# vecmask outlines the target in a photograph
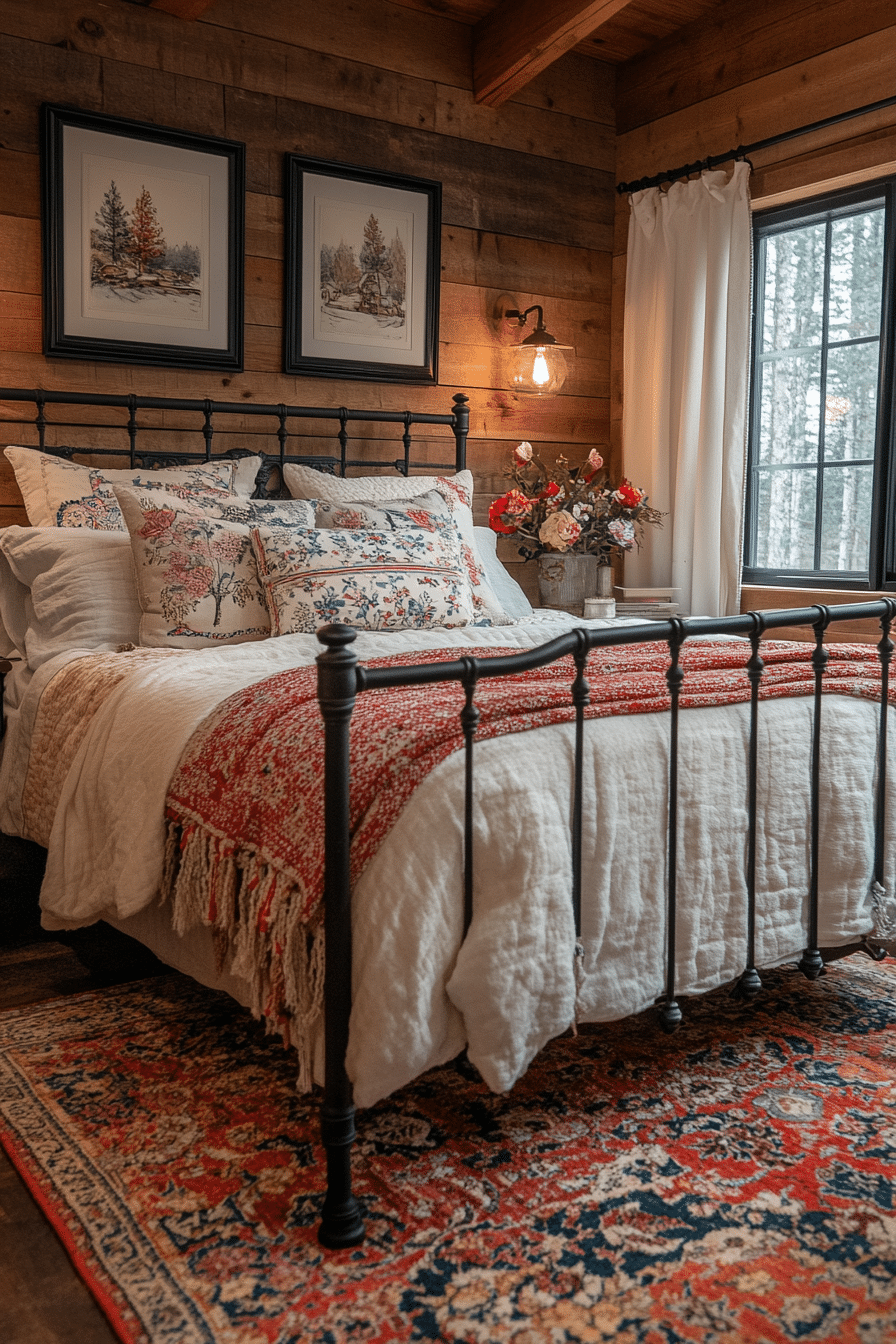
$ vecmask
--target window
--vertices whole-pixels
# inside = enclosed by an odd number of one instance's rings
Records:
[[[893,448],[894,351],[893,338],[896,179],[756,215],[754,222],[754,337],[745,534],[745,583],[879,590],[896,584],[896,475]]]

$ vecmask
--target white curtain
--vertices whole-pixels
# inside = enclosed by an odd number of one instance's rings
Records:
[[[631,199],[625,302],[623,452],[625,476],[648,492],[650,504],[666,513],[662,528],[648,527],[642,548],[625,556],[625,586],[676,586],[682,610],[693,615],[727,615],[739,610],[751,300],[751,229],[747,163],[737,162],[730,180],[725,171],[706,171],[697,179],[635,193]]]

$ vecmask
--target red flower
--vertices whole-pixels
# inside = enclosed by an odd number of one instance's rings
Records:
[[[500,517],[508,509],[509,499],[506,494],[493,501],[489,508],[489,526],[496,532],[509,535],[516,532],[518,528],[505,524]]]
[[[555,482],[551,481],[539,495],[538,498],[543,499],[550,498],[556,495],[560,492],[560,487]]]
[[[632,486],[628,480],[624,479],[616,491],[614,496],[620,504],[626,507],[635,507],[641,503],[644,497],[643,492]]]

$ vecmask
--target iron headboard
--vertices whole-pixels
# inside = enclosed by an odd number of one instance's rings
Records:
[[[273,494],[272,479],[285,462],[303,463],[344,477],[351,468],[385,468],[409,476],[412,464],[430,471],[461,471],[466,466],[466,444],[469,427],[469,400],[463,392],[453,395],[454,410],[444,414],[266,404],[124,394],[62,392],[39,389],[0,388],[0,402],[34,405],[34,417],[1,416],[5,424],[33,426],[38,442],[34,446],[59,456],[127,457],[132,467],[148,468],[178,462],[202,462],[214,457],[255,455],[257,448],[232,448],[213,454],[216,438],[250,432],[226,427],[228,417],[259,421],[259,432],[272,438],[271,452],[264,450],[255,494]],[[394,425],[401,428],[401,455],[392,459],[349,456],[353,439],[348,426],[367,422]],[[454,462],[412,462],[415,426],[444,426],[454,437]],[[334,453],[290,453],[288,440],[295,435],[295,422],[312,420],[333,423]],[[120,430],[125,439],[119,447],[47,443],[49,430],[56,439],[59,430]],[[121,421],[93,421],[55,416],[53,410],[60,407],[117,408],[127,413]],[[150,434],[177,434],[182,445],[193,434],[201,439],[201,446],[165,449],[143,447],[139,439]],[[164,422],[164,412],[185,412],[198,418],[194,427]],[[156,413],[152,423],[141,412]],[[262,427],[262,419],[275,422]]]

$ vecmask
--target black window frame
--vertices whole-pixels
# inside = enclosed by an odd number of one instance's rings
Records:
[[[745,585],[881,592],[896,589],[896,420],[893,401],[896,396],[896,226],[896,176],[889,176],[856,186],[839,189],[783,206],[753,212],[753,248],[754,264],[751,321],[751,358],[744,522],[744,560],[742,580]],[[886,212],[882,286],[882,312],[878,380],[878,409],[873,461],[872,513],[870,524],[869,567],[866,575],[825,570],[788,570],[759,567],[748,563],[755,549],[756,511],[755,505],[760,414],[760,332],[759,321],[765,280],[761,248],[762,239],[800,225],[836,220],[874,201],[882,201]],[[821,535],[822,518],[816,516],[816,539]],[[828,274],[826,267],[825,290],[827,296]]]

